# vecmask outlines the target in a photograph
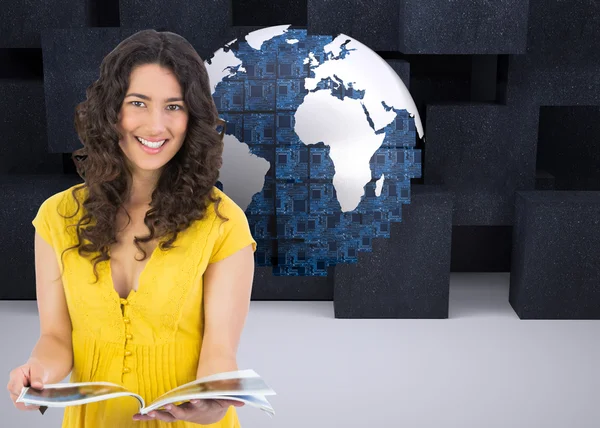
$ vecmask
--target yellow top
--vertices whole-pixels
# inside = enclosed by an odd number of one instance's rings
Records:
[[[77,254],[77,250],[69,250],[64,255],[63,284],[71,320],[74,364],[70,382],[102,381],[116,383],[142,396],[147,404],[171,389],[196,379],[203,329],[203,276],[208,264],[223,259],[250,244],[256,249],[256,243],[251,234],[245,213],[234,201],[215,187],[215,191],[222,199],[218,211],[230,221],[224,222],[216,215],[213,202],[209,204],[205,218],[195,222],[186,230],[178,235],[174,248],[164,251],[157,247],[150,257],[140,277],[138,290],[130,293],[126,299],[121,299],[113,286],[109,262],[102,262],[97,265],[99,280],[95,285],[92,261]],[[139,411],[137,398],[120,397],[99,402],[65,408],[63,427],[170,427],[174,428],[195,427],[200,425],[178,421],[172,424],[158,421],[133,421],[132,416]],[[77,207],[69,188],[52,196],[43,203],[32,223],[41,237],[54,248],[60,268],[62,251],[76,242],[75,227],[65,227],[76,222],[84,212],[82,207],[76,216],[66,220],[57,213],[72,215]],[[226,415],[219,423],[207,425],[216,428],[236,428],[240,426],[235,407],[231,406]],[[82,201],[84,193],[80,191],[76,194]]]

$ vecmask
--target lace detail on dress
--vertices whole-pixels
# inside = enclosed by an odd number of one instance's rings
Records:
[[[158,247],[146,266],[146,271],[142,273],[138,290],[136,294],[136,304],[139,310],[143,309],[138,306],[155,299],[160,299],[162,295],[165,300],[160,305],[162,311],[154,316],[152,323],[156,322],[154,333],[159,341],[163,342],[172,341],[178,329],[183,312],[184,304],[189,297],[193,288],[202,287],[202,262],[210,234],[214,226],[214,219],[212,223],[204,221],[195,222],[186,230],[178,235],[177,239],[174,243],[174,248],[163,250]],[[198,314],[203,308],[198,307]]]

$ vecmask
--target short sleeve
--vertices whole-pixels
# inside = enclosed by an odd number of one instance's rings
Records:
[[[50,213],[50,206],[53,198],[49,198],[42,203],[38,210],[37,214],[34,218],[32,222],[36,232],[49,244],[52,245],[53,242],[52,237]]]
[[[230,220],[226,221],[218,217],[215,219],[219,234],[213,247],[209,263],[214,263],[224,259],[249,245],[252,245],[253,252],[256,251],[256,242],[251,233],[247,217],[242,209],[230,199],[225,195],[219,205],[219,213]]]

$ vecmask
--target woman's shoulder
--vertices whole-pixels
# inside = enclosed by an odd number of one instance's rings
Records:
[[[212,202],[210,205],[210,216],[216,216],[217,209],[220,215],[229,218],[231,217],[238,218],[241,216],[245,217],[245,213],[243,209],[230,197],[223,191],[216,187],[213,187],[213,195],[219,199],[218,202]]]
[[[226,193],[215,187],[214,195],[221,200],[217,203],[213,203],[213,211],[215,205],[223,221],[212,223],[216,226],[211,229],[211,232],[215,238],[209,261],[211,263],[221,260],[249,245],[252,245],[253,251],[256,251],[257,244],[252,235],[249,222],[244,210],[230,197]],[[212,214],[216,217],[216,212]]]
[[[72,216],[79,210],[81,210],[82,203],[85,199],[87,188],[84,183],[79,183],[56,193],[46,198],[42,203],[40,207],[40,212],[50,216],[57,214],[61,214],[61,216]]]
[[[46,241],[52,245],[63,245],[64,243],[66,226],[76,223],[83,210],[81,208],[81,201],[83,201],[83,193],[87,190],[82,184],[78,184],[50,196],[45,199],[40,206],[37,213],[32,222],[36,230]]]

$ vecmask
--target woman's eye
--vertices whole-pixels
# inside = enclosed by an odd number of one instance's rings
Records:
[[[167,106],[167,108],[172,111],[177,111],[182,109],[184,107],[177,105],[171,105]],[[144,104],[143,102],[139,101],[132,101],[131,104],[135,106],[140,106]],[[141,105],[138,105],[139,104]],[[171,108],[172,107],[174,108]]]

